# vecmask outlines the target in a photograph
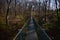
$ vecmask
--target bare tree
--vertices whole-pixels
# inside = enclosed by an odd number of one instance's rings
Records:
[[[59,4],[59,12],[60,10],[60,0],[58,0]]]
[[[47,2],[49,1],[45,0],[44,3],[45,14],[44,18],[45,16],[45,21],[46,23],[46,18],[47,6]]]
[[[15,1],[15,17],[16,15],[16,2],[17,4],[16,0]]]
[[[7,2],[7,8],[6,19],[6,25],[8,25],[8,17],[9,11],[10,3],[13,1],[11,0],[6,0]]]
[[[41,11],[40,8],[41,4],[40,0],[39,1],[39,18],[40,16]]]
[[[48,12],[49,14],[50,6],[51,0],[49,0]]]
[[[59,20],[58,8],[57,5],[58,7],[57,0],[55,0],[56,7],[57,19]]]

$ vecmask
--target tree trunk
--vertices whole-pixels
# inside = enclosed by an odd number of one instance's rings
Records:
[[[58,8],[57,5],[57,0],[55,0],[56,7],[57,19],[59,20]]]
[[[15,1],[15,17],[16,15],[16,0]]]

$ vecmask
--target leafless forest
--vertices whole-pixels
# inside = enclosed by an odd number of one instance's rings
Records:
[[[41,27],[45,29],[46,33],[50,36],[52,40],[60,40],[60,0],[42,0],[44,1],[40,0],[36,1],[38,0],[29,0],[31,1],[27,0],[0,0],[0,40],[13,40],[13,39],[18,32],[19,29],[22,29],[23,25],[27,22],[25,21],[29,21],[27,20],[32,16]]]

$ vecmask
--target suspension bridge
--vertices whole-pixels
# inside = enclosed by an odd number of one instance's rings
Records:
[[[13,40],[52,40],[47,34],[43,28],[41,28],[41,25],[40,27],[32,16],[31,18],[29,18],[27,22],[26,22],[22,28],[23,29],[19,29],[19,31],[15,37],[14,36]]]

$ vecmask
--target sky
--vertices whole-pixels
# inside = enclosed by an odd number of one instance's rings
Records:
[[[51,0],[50,7],[51,9],[55,10],[56,9],[55,5],[56,7],[54,0]],[[39,0],[35,0],[38,2],[39,2]],[[40,0],[42,2],[45,0]],[[58,5],[57,7],[59,8]],[[31,1],[33,0],[29,0]],[[59,6],[59,3],[58,4]]]
[[[51,0],[50,6],[50,10],[51,9],[55,10],[56,9],[55,5],[56,6],[54,0]],[[29,1],[36,1],[34,0],[26,0]],[[39,0],[35,0],[38,2],[39,2]],[[40,0],[42,2],[45,0]],[[59,5],[59,3],[57,1],[58,5]],[[57,7],[60,8],[58,6]]]
[[[52,10],[53,8],[55,11],[56,7],[54,0],[51,0],[50,6]],[[59,9],[59,3],[57,2],[58,5],[57,6]]]
[[[50,6],[50,10],[51,9],[55,10],[56,9],[55,5],[56,7],[54,0],[51,0]],[[58,5],[57,7],[59,8],[59,3],[57,1]],[[40,0],[42,2],[45,0]],[[38,2],[40,1],[38,0],[37,0]]]
[[[51,0],[50,6],[51,8],[52,10],[52,8],[55,9],[55,4],[54,0]],[[38,2],[40,1],[38,0],[35,0]],[[40,0],[41,2],[43,2],[43,0]],[[33,0],[28,0],[31,1]],[[59,8],[58,5],[57,7]],[[21,1],[23,0],[19,0]],[[3,0],[0,0],[1,1]],[[58,4],[59,6],[59,3]]]

